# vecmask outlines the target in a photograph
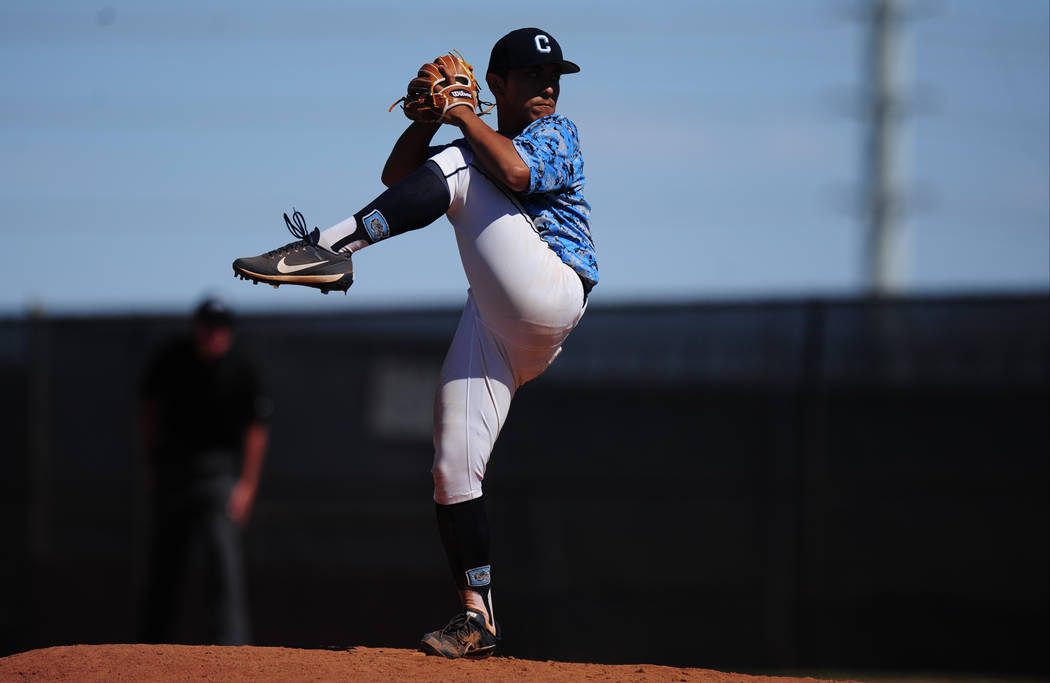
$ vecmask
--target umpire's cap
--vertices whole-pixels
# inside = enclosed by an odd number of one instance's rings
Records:
[[[501,74],[510,69],[534,66],[550,63],[560,64],[563,74],[580,72],[580,67],[574,63],[563,59],[561,47],[551,34],[538,28],[521,28],[507,34],[498,40],[492,49],[487,72]]]
[[[198,306],[195,312],[194,317],[195,322],[212,326],[230,326],[233,322],[233,315],[231,311],[221,299],[214,297],[207,297]]]

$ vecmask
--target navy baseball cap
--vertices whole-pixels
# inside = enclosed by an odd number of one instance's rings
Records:
[[[210,297],[203,300],[198,306],[194,315],[194,319],[199,323],[212,326],[230,326],[233,322],[233,317],[232,313],[222,300],[215,297]]]
[[[498,40],[492,49],[487,72],[501,73],[510,69],[534,66],[550,63],[560,64],[563,74],[580,72],[580,67],[574,63],[563,59],[561,47],[554,37],[547,32],[537,28],[521,28],[507,34]]]

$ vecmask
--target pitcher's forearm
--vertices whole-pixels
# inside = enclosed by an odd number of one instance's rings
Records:
[[[450,109],[445,116],[449,123],[459,128],[485,170],[513,191],[521,192],[528,189],[530,180],[530,170],[521,158],[511,140],[489,127],[468,107],[463,106]]]
[[[418,168],[427,160],[430,143],[440,127],[441,123],[432,123],[412,122],[401,135],[395,144],[387,160],[381,175],[381,180],[386,187],[392,186]]]

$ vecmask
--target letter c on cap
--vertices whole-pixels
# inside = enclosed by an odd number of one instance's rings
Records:
[[[537,34],[534,39],[537,51],[543,53],[547,53],[551,52],[551,48],[548,37],[543,34]]]

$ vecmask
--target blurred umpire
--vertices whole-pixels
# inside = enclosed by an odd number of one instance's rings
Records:
[[[148,366],[141,384],[142,436],[154,506],[153,536],[143,640],[151,643],[176,642],[177,609],[187,597],[187,586],[202,586],[209,620],[205,634],[208,643],[223,645],[248,644],[250,637],[240,532],[252,510],[268,439],[266,420],[270,409],[256,368],[234,345],[233,316],[223,302],[213,297],[202,301],[194,313],[191,336],[173,340],[158,351]],[[190,576],[190,567],[203,568],[203,577]]]

